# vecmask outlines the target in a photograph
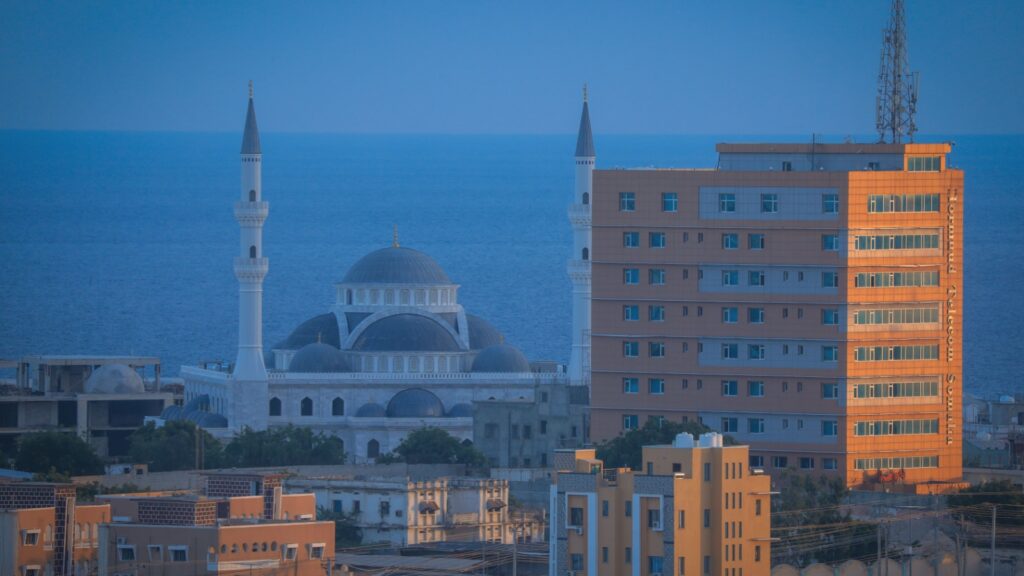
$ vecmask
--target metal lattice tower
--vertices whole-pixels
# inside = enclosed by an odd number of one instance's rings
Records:
[[[883,32],[883,40],[876,101],[876,128],[879,133],[880,142],[900,143],[904,139],[912,143],[916,127],[914,120],[917,101],[918,73],[909,71],[906,43],[906,30],[903,0],[893,0],[889,25]]]

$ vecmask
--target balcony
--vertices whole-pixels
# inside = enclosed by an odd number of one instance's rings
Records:
[[[575,282],[576,281],[589,282],[591,277],[591,265],[590,261],[578,260],[570,260],[567,264],[567,272],[571,280]]]
[[[591,212],[591,206],[582,204],[571,204],[568,210],[568,216],[571,224],[575,226],[590,226],[592,221]]]
[[[261,202],[236,202],[234,208],[235,219],[244,226],[246,225],[253,226],[261,225],[267,217],[269,212],[269,202],[259,201]]]
[[[245,258],[239,257],[234,259],[234,270],[236,277],[241,281],[261,281],[267,273],[269,268],[269,259],[264,257],[262,258]]]

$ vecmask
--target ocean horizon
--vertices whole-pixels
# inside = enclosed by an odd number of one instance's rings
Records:
[[[237,335],[237,286],[231,266],[238,249],[238,227],[231,210],[239,195],[239,133],[0,131],[0,359],[35,354],[129,354],[159,356],[165,375],[176,375],[181,365],[234,357]],[[532,360],[568,361],[570,339],[570,284],[564,268],[572,245],[567,210],[572,194],[574,135],[381,134],[263,133],[263,196],[271,204],[263,241],[271,268],[264,285],[264,345],[282,340],[301,321],[330,309],[335,284],[362,255],[391,244],[393,225],[398,227],[400,244],[431,254],[460,287],[459,300],[469,312],[485,317]],[[965,170],[964,293],[964,379],[966,391],[985,396],[1019,391],[1012,374],[1024,340],[1024,328],[1004,314],[1024,307],[1024,268],[1016,265],[1024,242],[1024,184],[1013,172],[1024,152],[1024,134],[1000,135],[920,135],[918,141],[955,141],[948,164]],[[714,143],[760,141],[810,142],[810,135],[596,135],[597,168],[716,166]],[[842,142],[843,136],[824,136],[819,142]]]

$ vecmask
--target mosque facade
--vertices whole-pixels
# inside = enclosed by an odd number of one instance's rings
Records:
[[[458,301],[458,286],[428,254],[400,245],[396,234],[392,245],[369,253],[355,263],[335,286],[336,300],[332,308],[300,324],[286,339],[264,350],[262,339],[262,282],[270,267],[262,249],[262,226],[269,214],[269,204],[263,200],[261,174],[262,156],[251,89],[241,152],[241,191],[234,209],[240,228],[240,249],[233,266],[239,283],[239,337],[237,358],[231,366],[182,366],[181,374],[185,383],[184,406],[166,409],[164,419],[186,419],[216,424],[205,428],[219,437],[229,437],[245,429],[259,430],[292,424],[341,438],[351,461],[368,461],[394,450],[409,432],[424,427],[438,427],[461,439],[473,440],[473,402],[491,400],[533,401],[538,387],[584,385],[583,366],[589,355],[589,218],[590,172],[593,168],[593,146],[585,101],[577,152],[576,199],[570,209],[576,254],[568,265],[574,288],[573,345],[569,369],[551,362],[530,362],[518,349],[505,343],[503,335],[485,319],[467,312]]]

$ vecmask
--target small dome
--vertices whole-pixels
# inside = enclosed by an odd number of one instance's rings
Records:
[[[360,407],[356,413],[356,417],[386,417],[386,412],[384,407],[376,403],[367,403]]]
[[[378,319],[363,331],[353,345],[351,350],[369,352],[382,351],[453,352],[460,351],[459,344],[451,334],[434,319],[414,314],[399,314]]]
[[[466,313],[469,337],[470,349],[475,350],[481,350],[492,346],[496,346],[503,343],[503,336],[495,327],[481,317]]]
[[[389,418],[432,418],[443,417],[445,413],[443,404],[437,396],[430,391],[420,388],[412,388],[401,391],[390,400],[386,411]]]
[[[457,403],[448,412],[447,416],[452,417],[473,417],[473,408],[471,404],[463,403]]]
[[[359,260],[349,270],[341,283],[350,284],[451,284],[451,280],[433,258],[422,252],[413,249],[401,247],[388,247],[370,253]]]
[[[473,361],[471,372],[530,372],[530,366],[528,360],[517,348],[502,344],[496,346],[492,346],[480,352]]]
[[[84,385],[85,392],[91,394],[122,394],[141,393],[145,392],[144,383],[136,371],[123,364],[109,364],[101,366],[92,372]]]
[[[350,367],[344,355],[336,348],[327,344],[316,342],[303,347],[293,356],[287,371],[295,373],[328,373],[351,372]]]
[[[202,394],[193,398],[183,405],[179,414],[179,418],[188,420],[191,414],[210,410],[210,396],[207,394]]]
[[[170,405],[165,408],[161,413],[160,418],[167,420],[175,420],[179,418],[181,411],[181,407],[176,405]]]
[[[297,350],[309,344],[319,342],[328,344],[340,349],[340,337],[337,319],[333,313],[325,313],[305,321],[293,330],[291,334],[285,339],[272,346],[264,355],[265,365],[269,368],[274,368],[274,357],[272,350],[276,349],[289,350]]]

